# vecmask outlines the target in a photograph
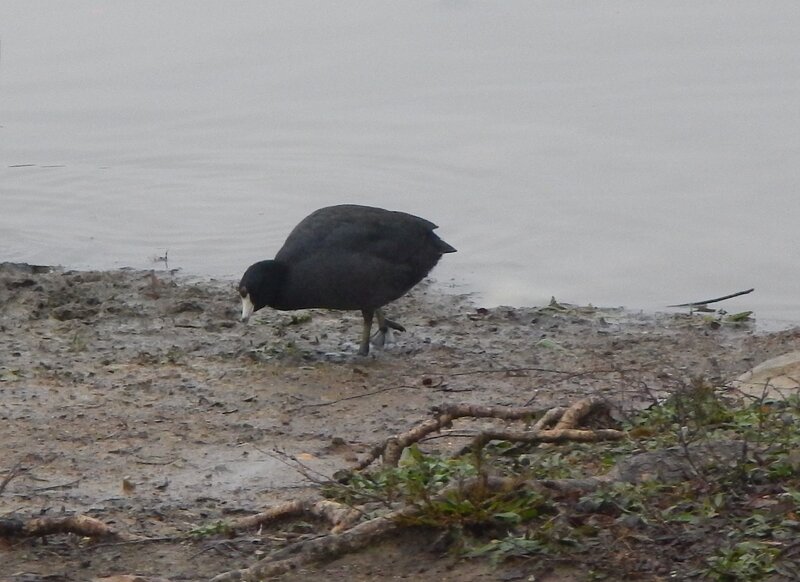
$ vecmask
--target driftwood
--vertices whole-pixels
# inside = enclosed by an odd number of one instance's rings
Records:
[[[353,508],[325,499],[315,501],[297,500],[282,503],[255,515],[242,517],[225,525],[231,530],[248,529],[260,527],[282,519],[300,516],[310,516],[322,519],[329,523],[332,527],[331,532],[336,533],[346,530],[361,518],[362,512]]]
[[[309,499],[284,502],[257,514],[230,521],[226,525],[229,531],[258,528],[282,519],[302,516],[322,519],[331,526],[328,534],[294,543],[274,552],[249,568],[222,573],[214,578],[214,582],[260,580],[282,574],[310,562],[334,558],[367,546],[376,540],[411,524],[426,511],[426,506],[410,505],[387,511],[384,515],[363,521],[364,511],[326,499]],[[456,418],[492,418],[509,421],[526,420],[530,428],[525,430],[497,429],[481,431],[473,438],[471,447],[477,451],[493,440],[533,443],[555,443],[569,441],[590,442],[621,439],[625,433],[609,428],[591,429],[583,428],[591,418],[600,416],[609,409],[605,400],[589,398],[581,400],[567,408],[505,407],[464,404],[448,405],[434,409],[432,417],[374,447],[367,457],[357,465],[361,470],[383,456],[383,466],[396,466],[404,449],[431,434],[451,425]],[[68,533],[90,538],[119,537],[105,524],[89,516],[78,515],[65,517],[45,517],[27,520],[10,518],[0,520],[0,537],[31,537]],[[533,489],[543,492],[575,489],[577,482],[548,482],[482,475],[446,487],[429,501],[436,502],[457,495],[479,500],[489,496],[516,490]],[[586,484],[589,488],[616,477],[610,473]],[[3,488],[19,472],[15,466],[0,483]]]
[[[567,409],[563,407],[554,407],[545,412],[533,425],[533,430],[543,430],[553,426],[562,418]]]
[[[255,527],[287,516],[310,515],[325,519],[334,526],[329,534],[297,542],[275,552],[248,568],[224,573],[213,578],[213,582],[255,581],[277,576],[311,562],[334,558],[367,546],[376,540],[413,523],[425,510],[425,506],[409,505],[357,524],[361,511],[326,500],[316,501],[297,501],[279,505],[255,516],[242,518],[231,524],[231,528]],[[491,440],[503,440],[532,443],[554,443],[570,441],[589,442],[624,439],[624,433],[614,429],[583,429],[578,427],[591,417],[609,411],[605,400],[587,397],[569,407],[546,410],[530,407],[495,407],[465,404],[444,406],[434,410],[434,416],[376,446],[356,467],[361,470],[383,455],[383,466],[396,466],[404,449],[430,434],[450,425],[454,419],[467,417],[524,420],[540,417],[530,430],[490,430],[479,433],[473,441],[472,448],[478,450]],[[575,488],[576,482],[560,483],[482,475],[445,487],[430,502],[442,501],[454,495],[476,499],[516,490],[533,489],[544,493]],[[604,477],[591,483],[587,487],[597,487]]]
[[[116,537],[115,533],[104,523],[94,518],[83,515],[75,515],[64,517],[44,517],[25,520],[10,518],[0,519],[0,537],[39,537],[47,535],[70,533],[84,537],[99,538]]]
[[[309,562],[329,559],[362,549],[375,541],[403,528],[407,523],[413,523],[414,518],[423,512],[424,508],[413,504],[358,524],[348,530],[298,542],[279,550],[248,568],[226,572],[213,578],[211,582],[232,582],[237,581],[254,582],[277,576],[297,568]],[[456,485],[452,485],[442,490],[432,501],[442,500],[455,493],[473,497],[513,490],[517,485],[517,481],[509,478],[481,476],[472,478]]]
[[[622,432],[615,429],[582,430],[578,429],[552,429],[554,430],[528,431],[496,430],[480,432],[475,438],[472,445],[472,449],[480,449],[492,440],[499,440],[512,442],[533,443],[591,442],[597,442],[609,440],[621,440],[626,435]]]
[[[671,483],[696,477],[698,472],[715,466],[722,467],[736,462],[745,451],[746,443],[739,441],[699,443],[667,450],[642,453],[620,461],[609,471],[603,475],[581,479],[541,480],[481,475],[447,487],[430,501],[437,502],[455,495],[476,499],[509,492],[531,490],[546,495],[570,494],[591,492],[604,485],[617,482],[638,483],[653,481]],[[424,506],[410,505],[358,524],[349,529],[294,543],[275,552],[248,568],[226,572],[213,578],[211,582],[255,582],[278,576],[312,562],[332,559],[359,550],[384,537],[414,523],[425,510]]]
[[[531,431],[517,432],[491,432],[481,433],[475,440],[475,445],[482,446],[491,440],[507,440],[525,442],[561,442],[572,440],[583,442],[594,442],[602,440],[614,440],[622,438],[623,433],[609,428],[602,432],[591,430],[579,430],[578,426],[590,416],[607,410],[607,401],[597,398],[587,398],[578,401],[568,408],[557,408],[546,410],[536,407],[495,407],[466,404],[450,405],[434,409],[434,417],[424,421],[399,435],[395,435],[371,449],[369,453],[354,466],[353,470],[362,470],[382,456],[384,466],[397,466],[404,449],[431,434],[451,425],[453,420],[466,417],[477,418],[494,418],[504,420],[519,420],[541,416]],[[552,431],[546,429],[554,424]]]

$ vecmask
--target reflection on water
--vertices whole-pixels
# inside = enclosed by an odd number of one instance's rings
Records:
[[[417,213],[440,224],[442,236],[461,251],[441,262],[435,277],[461,291],[479,291],[485,304],[540,304],[554,295],[565,301],[650,308],[756,287],[755,294],[731,301],[729,309],[756,309],[759,317],[800,320],[800,271],[797,266],[800,165],[800,8],[793,2],[720,7],[693,2],[631,3],[429,2],[257,2],[229,3],[96,1],[35,3],[5,0],[0,6],[0,259],[85,267],[148,266],[168,249],[170,265],[191,273],[235,278],[253,261],[271,256],[294,224],[316,207],[341,202],[373,204]]]

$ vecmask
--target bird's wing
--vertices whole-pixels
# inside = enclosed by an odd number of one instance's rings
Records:
[[[344,205],[319,210],[307,217],[295,227],[276,256],[276,260],[289,263],[307,259],[309,256],[334,249],[342,253],[352,252],[400,262],[410,260],[433,240],[439,240],[432,232],[436,225],[424,219],[408,214],[364,207],[356,207]]]
[[[371,254],[355,252],[343,252],[339,250],[320,251],[310,259],[296,261],[290,270],[284,291],[286,302],[292,302],[307,307],[324,307],[338,309],[358,309],[368,307],[379,307],[401,296],[418,281],[412,265],[387,260]]]

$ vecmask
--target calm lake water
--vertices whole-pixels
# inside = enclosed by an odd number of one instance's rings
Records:
[[[149,267],[168,250],[169,266],[191,274],[236,279],[251,262],[273,256],[293,225],[314,208],[346,201],[409,211],[439,223],[441,236],[460,251],[443,259],[434,276],[445,287],[478,294],[480,304],[536,305],[550,300],[651,309],[755,287],[757,292],[725,304],[729,310],[754,309],[760,320],[800,321],[800,2],[620,2],[500,0],[274,2],[120,1],[36,2],[5,0],[0,4],[0,259],[88,268]]]

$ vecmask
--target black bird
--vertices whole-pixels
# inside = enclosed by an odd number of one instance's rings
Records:
[[[378,330],[375,340],[376,345],[383,345],[389,328],[405,332],[402,325],[385,318],[381,307],[402,296],[425,277],[444,253],[457,252],[454,248],[439,238],[433,231],[437,226],[428,220],[406,213],[365,206],[347,204],[322,208],[309,215],[294,228],[273,260],[264,260],[251,265],[243,275],[239,287],[242,304],[242,320],[247,321],[251,314],[266,306],[281,310],[320,308],[361,311],[364,321],[358,355],[368,355],[373,317],[377,318]]]

